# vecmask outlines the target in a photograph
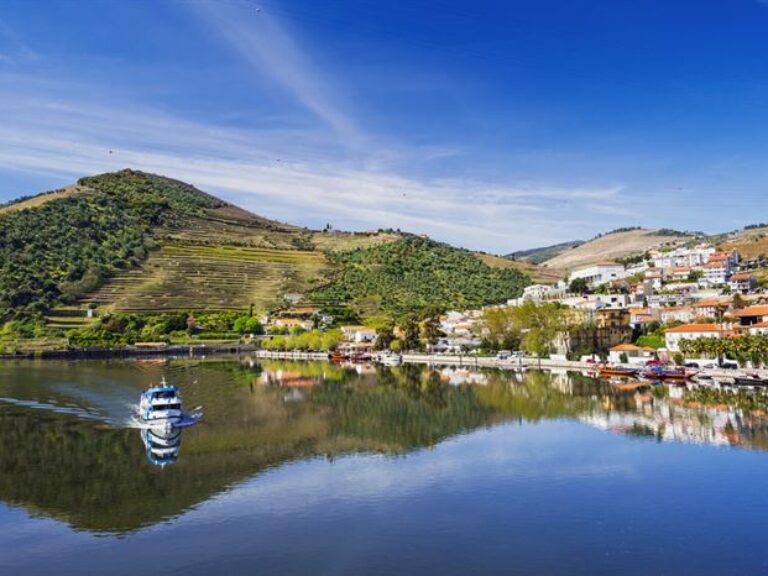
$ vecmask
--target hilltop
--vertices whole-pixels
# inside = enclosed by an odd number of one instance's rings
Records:
[[[270,311],[300,301],[322,305],[347,306],[362,298],[389,302],[396,290],[399,304],[384,306],[393,315],[417,304],[451,306],[467,302],[482,305],[514,297],[529,282],[528,275],[507,260],[452,247],[398,231],[350,232],[309,230],[256,215],[178,180],[131,170],[82,178],[68,188],[23,199],[0,207],[0,316],[3,320],[47,317],[47,327],[62,330],[82,325],[87,308],[96,308],[98,313],[123,312],[150,314],[179,311]],[[363,267],[372,275],[382,274],[392,280],[385,284],[357,278],[364,286],[353,285],[351,269]],[[398,284],[399,266],[419,272]],[[454,286],[456,290],[430,293],[425,286]],[[382,250],[393,250],[403,261],[381,258]],[[339,301],[330,302],[335,292]]]

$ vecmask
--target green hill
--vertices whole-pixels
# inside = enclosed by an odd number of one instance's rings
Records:
[[[398,315],[434,304],[452,308],[478,307],[487,304],[502,302],[511,297],[518,295],[530,279],[516,269],[491,267],[477,254],[417,236],[409,236],[388,244],[332,254],[328,257],[336,266],[331,274],[331,284],[318,292],[325,297],[342,302],[352,302],[359,310],[373,313],[382,312]]]
[[[179,181],[130,169],[81,179],[72,187],[25,199],[0,207],[0,321],[48,318],[48,327],[62,331],[85,324],[85,309],[96,308],[99,316],[113,311],[149,314],[179,311],[269,310],[286,306],[286,298],[329,304],[352,304],[363,297],[382,301],[382,309],[393,312],[422,305],[482,304],[516,296],[528,276],[507,266],[494,266],[494,259],[481,261],[475,253],[397,233],[314,231],[262,218]]]

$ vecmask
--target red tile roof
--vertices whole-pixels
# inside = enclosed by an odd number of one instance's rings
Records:
[[[768,305],[759,305],[755,306],[752,306],[734,311],[733,315],[740,318],[743,317],[768,316]]]

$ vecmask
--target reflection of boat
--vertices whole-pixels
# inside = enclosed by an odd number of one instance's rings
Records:
[[[145,423],[150,426],[166,427],[171,426],[181,421],[183,416],[181,402],[181,397],[177,387],[168,385],[164,377],[160,385],[148,388],[141,395],[139,406],[139,418]]]
[[[621,377],[630,378],[636,376],[640,370],[636,368],[604,366],[600,368],[600,373],[599,371],[601,377]]]
[[[768,386],[768,379],[761,378],[755,375],[748,375],[744,376],[738,376],[734,377],[734,381],[735,385],[740,386]]]
[[[177,459],[179,454],[181,443],[181,428],[171,427],[166,429],[161,429],[149,428],[141,430],[141,437],[146,449],[146,455],[149,462],[153,464],[162,466],[174,463]]]

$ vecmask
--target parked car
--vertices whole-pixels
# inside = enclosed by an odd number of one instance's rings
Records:
[[[496,358],[499,360],[504,360],[508,359],[512,356],[512,352],[508,350],[502,350],[497,353]]]
[[[688,362],[683,365],[687,368],[699,369],[700,367],[698,363],[694,362]]]
[[[727,370],[737,370],[738,368],[738,364],[730,362],[723,362],[721,368]]]

